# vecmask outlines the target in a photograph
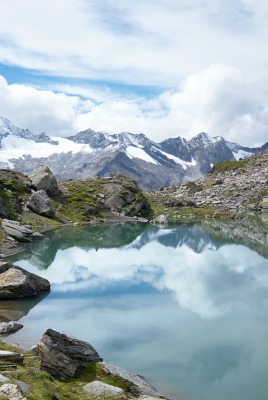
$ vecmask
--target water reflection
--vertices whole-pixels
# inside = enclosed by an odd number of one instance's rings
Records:
[[[267,375],[268,369],[267,343],[268,331],[268,260],[261,255],[265,249],[266,233],[254,228],[247,230],[242,225],[240,236],[239,225],[211,223],[183,224],[162,229],[143,224],[128,224],[104,227],[94,227],[60,231],[52,233],[48,242],[28,247],[15,263],[33,272],[42,265],[47,269],[39,269],[38,274],[50,280],[52,287],[50,295],[23,319],[25,328],[14,335],[16,342],[36,341],[48,327],[65,330],[92,343],[106,360],[146,375],[161,382],[175,391],[175,399],[200,400],[253,400],[266,400],[268,391]],[[259,236],[257,251],[254,251],[254,243]]]
[[[31,298],[18,299],[12,300],[8,300],[0,301],[0,322],[18,321],[29,313],[32,308],[33,308],[40,302],[48,296],[49,292],[50,291],[46,291]]]

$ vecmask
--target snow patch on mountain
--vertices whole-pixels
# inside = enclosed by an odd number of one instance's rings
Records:
[[[246,158],[252,155],[252,152],[248,152],[243,150],[239,150],[236,152],[232,151],[234,152],[232,152],[234,156],[237,161],[241,158],[244,159],[242,158]]]
[[[184,170],[185,170],[189,167],[191,167],[196,166],[196,162],[193,157],[191,160],[191,162],[188,162],[181,159],[177,157],[165,152],[161,150],[158,150],[169,159],[173,160],[176,163],[181,165]]]
[[[149,163],[158,164],[156,160],[155,160],[150,156],[141,148],[136,147],[132,146],[128,146],[125,151],[125,153],[130,159],[134,158],[138,158],[143,160]]]
[[[40,158],[43,157],[48,157],[56,153],[66,153],[70,152],[74,154],[79,152],[88,153],[92,153],[93,149],[89,145],[79,144],[73,142],[67,139],[58,137],[51,140],[57,139],[58,144],[56,145],[45,142],[41,143],[15,136],[10,134],[2,139],[2,147],[0,150],[0,154],[1,164],[5,163],[9,168],[13,168],[12,159],[17,159],[29,155],[32,157]]]

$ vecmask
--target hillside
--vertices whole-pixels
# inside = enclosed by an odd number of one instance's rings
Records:
[[[23,224],[29,229],[42,231],[58,227],[62,225],[68,225],[88,223],[96,224],[111,220],[131,220],[132,216],[137,220],[140,218],[153,216],[153,211],[147,198],[138,187],[134,181],[118,174],[108,178],[91,178],[79,181],[71,180],[59,183],[58,190],[54,193],[49,195],[48,201],[49,201],[50,212],[36,212],[32,199],[35,193],[34,187],[29,176],[10,170],[1,169],[0,172],[0,217],[3,219],[15,220]],[[0,237],[1,241],[0,252],[17,245],[16,241],[0,227]]]

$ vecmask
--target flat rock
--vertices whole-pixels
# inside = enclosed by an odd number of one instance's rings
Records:
[[[51,289],[49,281],[43,278],[29,272],[21,268],[9,263],[2,263],[0,266],[0,300],[7,299],[12,299],[26,297],[30,297],[35,295],[39,292]]]
[[[0,350],[0,360],[12,361],[22,363],[24,358],[24,356],[18,352],[14,351],[12,351]]]
[[[5,334],[5,335],[9,334],[14,333],[23,328],[23,325],[18,323],[19,322],[13,321],[9,321],[11,322],[4,322],[0,323],[0,334]]]
[[[27,400],[21,393],[19,389],[16,385],[12,384],[5,384],[0,387],[0,396],[7,396],[4,398],[11,400]]]
[[[124,392],[122,389],[96,380],[84,386],[83,389],[87,392],[98,395],[105,394],[111,394],[116,395],[116,394],[120,395],[125,393]]]
[[[109,373],[119,376],[124,380],[130,384],[129,389],[129,390],[134,396],[141,395],[147,395],[152,396],[156,398],[160,398],[163,397],[144,377],[140,376],[128,371],[122,369],[116,366],[107,363],[103,363],[105,370]]]
[[[158,400],[160,399],[155,397],[144,395],[141,396],[137,399],[140,400]]]
[[[58,192],[59,190],[57,181],[54,175],[50,169],[48,167],[40,165],[32,171],[29,175],[30,178],[32,182],[32,185],[38,190],[45,190],[47,193],[51,195]]]
[[[41,240],[45,238],[45,236],[38,232],[33,232],[31,228],[31,227],[21,224],[20,222],[11,220],[3,219],[2,222],[2,226],[5,232],[13,238],[17,240],[19,242],[35,242]]]
[[[20,390],[24,393],[28,393],[30,390],[30,386],[27,384],[19,380],[15,379],[14,378],[14,382],[19,386]]]
[[[49,328],[43,335],[38,344],[39,348],[40,369],[47,372],[53,376],[62,380],[66,380],[75,376],[78,368],[82,363],[90,361],[95,362],[102,361],[95,349],[88,343],[80,340],[63,332],[59,332]]]
[[[55,210],[51,203],[49,198],[45,190],[40,190],[34,193],[33,193],[30,199],[30,201],[27,205],[27,207],[37,214],[48,217],[53,217],[55,214]]]
[[[3,383],[11,381],[6,377],[4,375],[0,374],[0,383]]]

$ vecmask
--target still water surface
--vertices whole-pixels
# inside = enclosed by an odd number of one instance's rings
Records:
[[[174,225],[164,228],[158,228],[145,224],[130,223],[104,226],[67,228],[49,233],[49,240],[26,247],[22,253],[13,256],[9,260],[22,267],[48,279],[52,285],[50,294],[31,300],[4,302],[0,307],[0,318],[5,319],[19,319],[25,327],[6,340],[28,347],[37,342],[48,327],[63,330],[92,344],[106,361],[146,376],[159,383],[161,390],[179,400],[268,400],[268,262],[266,258],[265,246],[257,251],[250,244],[250,238],[238,242],[230,239],[231,229],[207,223]]]

